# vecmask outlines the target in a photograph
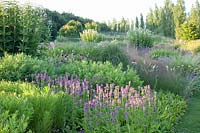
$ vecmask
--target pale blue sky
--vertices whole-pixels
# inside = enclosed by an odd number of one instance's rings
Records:
[[[51,9],[51,10],[55,10],[59,12],[63,12],[63,11],[72,13],[76,15],[88,18],[90,18],[97,21],[105,21],[112,20],[114,17],[118,20],[123,17],[126,18],[133,19],[141,13],[145,14],[143,15],[145,16],[149,10],[149,8],[153,8],[155,4],[155,2],[158,6],[162,6],[164,2],[164,0],[20,0],[18,1],[25,2],[23,1],[34,3],[34,5],[40,6]],[[187,12],[191,8],[192,4],[194,4],[196,0],[185,0]],[[171,1],[176,2],[176,0]]]

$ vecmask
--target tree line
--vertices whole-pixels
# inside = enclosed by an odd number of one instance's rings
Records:
[[[165,0],[164,5],[163,7],[159,7],[155,5],[154,9],[150,9],[150,10],[146,17],[146,28],[157,34],[160,34],[165,36],[174,38],[178,39],[189,40],[199,39],[200,37],[200,5],[198,0],[193,5],[189,13],[188,14],[186,13],[185,2],[184,0],[177,0],[177,4],[171,3],[173,2],[169,0]]]

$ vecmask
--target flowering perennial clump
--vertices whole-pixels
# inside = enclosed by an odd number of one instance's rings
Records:
[[[96,84],[96,88],[89,85],[88,81],[85,78],[83,81],[79,81],[77,77],[73,78],[72,76],[71,78],[67,75],[53,79],[45,73],[41,74],[41,73],[36,75],[36,80],[39,86],[48,86],[51,90],[56,92],[63,91],[69,94],[74,97],[75,101],[78,106],[83,108],[82,113],[84,114],[83,123],[83,127],[84,131],[89,132],[91,131],[104,132],[104,130],[116,131],[124,130],[128,131],[134,129],[130,129],[130,125],[132,125],[131,128],[133,128],[139,125],[145,125],[146,121],[139,121],[139,119],[144,118],[152,117],[152,114],[156,114],[156,93],[152,93],[149,85],[144,87],[139,87],[136,89],[130,86],[130,84],[123,87],[116,86],[113,84],[106,84],[105,86]],[[143,126],[141,129],[145,129]]]

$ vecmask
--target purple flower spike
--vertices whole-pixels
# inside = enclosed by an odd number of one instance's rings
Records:
[[[81,133],[85,133],[85,131],[83,130],[81,130]]]
[[[85,103],[84,106],[84,112],[88,112],[89,108],[89,103]]]

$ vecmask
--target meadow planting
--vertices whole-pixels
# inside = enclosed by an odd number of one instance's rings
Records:
[[[181,129],[181,123],[191,108],[190,99],[199,95],[200,89],[200,59],[198,47],[192,39],[199,39],[198,25],[189,23],[180,24],[174,18],[174,29],[170,31],[162,27],[161,21],[155,23],[151,22],[149,18],[155,19],[149,13],[145,24],[141,13],[139,20],[132,24],[123,18],[121,21],[107,24],[102,23],[65,13],[62,14],[30,5],[21,5],[15,1],[0,1],[0,133],[165,133],[169,132],[172,133],[183,132],[186,130]],[[162,16],[169,15],[171,8],[169,3],[169,8],[165,9]],[[186,38],[187,42],[183,41],[175,41],[175,36],[177,40]],[[195,33],[189,32],[192,28],[195,29]],[[190,129],[195,133],[199,129]],[[176,11],[177,4],[172,11]],[[155,13],[159,11],[156,7]]]

